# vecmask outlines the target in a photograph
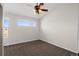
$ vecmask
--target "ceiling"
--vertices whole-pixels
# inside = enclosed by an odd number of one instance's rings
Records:
[[[33,10],[36,3],[6,3],[2,4],[4,12],[8,12],[13,13],[19,15],[31,17],[38,19],[42,18],[43,17],[54,10],[58,4],[54,3],[45,3],[45,5],[44,5],[47,10],[48,8],[48,12],[42,12],[39,14],[34,15]]]

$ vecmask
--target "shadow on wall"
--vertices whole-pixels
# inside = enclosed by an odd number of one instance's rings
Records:
[[[0,4],[0,57],[2,54],[2,6]]]

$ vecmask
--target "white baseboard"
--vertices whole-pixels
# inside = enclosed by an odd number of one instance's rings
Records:
[[[56,46],[69,51],[74,53],[78,54],[78,51],[76,51],[63,47],[54,43],[49,42],[44,40],[41,41],[43,41]],[[41,39],[40,38],[40,40],[41,40]]]
[[[6,43],[2,45],[4,46],[8,46],[12,45],[17,44],[28,42],[34,41],[39,39],[35,39],[33,40],[25,41],[15,42],[17,43],[13,42],[9,43],[10,44]]]

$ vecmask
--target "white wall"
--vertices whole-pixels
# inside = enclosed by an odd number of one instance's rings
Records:
[[[79,52],[79,5],[78,7],[78,27],[77,25],[78,29],[78,33],[77,37],[78,41],[78,54]]]
[[[8,38],[3,38],[3,44],[4,46],[9,45],[21,43],[31,41],[40,39],[39,38],[39,20],[29,17],[17,15],[6,12],[4,12],[4,17],[8,17],[10,20],[9,33],[9,34]],[[34,21],[38,24],[37,25],[36,27],[20,27],[16,25],[16,21],[19,19],[24,19]]]
[[[65,49],[69,50],[73,52],[78,53],[77,50],[78,52],[78,47],[77,43],[78,45],[77,38],[77,28],[78,22],[77,24],[78,18],[78,4],[60,4],[59,7],[58,7],[51,13],[44,17],[41,21],[41,31],[40,35],[41,39],[42,40],[55,45]]]

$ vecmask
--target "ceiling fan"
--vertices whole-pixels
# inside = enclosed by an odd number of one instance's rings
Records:
[[[37,3],[34,7],[35,12],[34,10],[34,12],[38,14],[43,11],[47,12],[48,10],[49,9],[44,9],[44,3]]]

